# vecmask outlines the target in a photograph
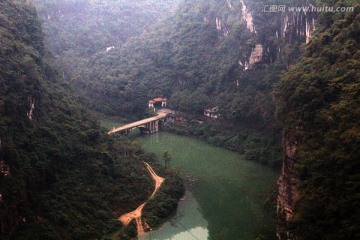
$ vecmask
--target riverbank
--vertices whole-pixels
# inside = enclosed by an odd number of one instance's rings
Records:
[[[155,155],[151,154],[145,154],[147,163],[145,165],[154,182],[154,189],[146,202],[145,202],[132,211],[121,215],[118,220],[122,223],[122,229],[113,236],[113,239],[128,240],[135,238],[139,232],[145,232],[158,227],[166,221],[167,221],[169,217],[175,213],[180,199],[184,195],[185,189],[182,179],[178,175],[179,173],[169,168],[166,169],[159,164]],[[123,121],[119,122],[117,118],[103,118],[100,122],[102,126],[108,129],[121,125]]]
[[[168,216],[172,216],[177,208],[179,200],[182,198],[185,192],[185,188],[182,179],[178,175],[179,173],[174,171],[170,169],[163,171],[159,169],[162,173],[166,180],[163,183],[156,195],[147,202],[143,210],[143,218],[148,226],[147,231],[158,227],[170,218]]]
[[[142,211],[144,207],[150,199],[152,199],[158,191],[165,179],[157,175],[152,168],[148,163],[144,162],[148,170],[154,181],[155,187],[150,197],[143,203],[137,208],[133,211],[124,214],[119,217],[119,219],[125,227],[134,219],[135,219],[137,227],[137,233],[138,235],[144,232],[144,228],[145,222],[143,224],[142,219]]]
[[[119,218],[123,225],[123,229],[118,233],[116,235],[116,239],[125,240],[129,240],[134,238],[139,235],[157,228],[166,221],[167,221],[169,217],[175,213],[179,201],[184,194],[185,188],[182,180],[178,175],[178,173],[170,169],[164,169],[156,163],[153,163],[154,169],[147,163],[145,164],[151,175],[154,181],[154,189],[149,199],[138,207],[133,211],[122,215]],[[157,173],[162,176],[164,177],[157,176]]]

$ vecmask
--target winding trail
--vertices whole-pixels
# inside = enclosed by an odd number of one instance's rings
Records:
[[[142,217],[142,211],[145,205],[157,192],[165,179],[157,175],[150,165],[148,163],[144,162],[147,168],[155,182],[155,188],[152,194],[148,199],[147,201],[142,204],[137,208],[135,210],[128,213],[122,215],[118,218],[125,226],[128,225],[134,218],[136,221],[138,235],[144,232],[144,229],[141,217]]]

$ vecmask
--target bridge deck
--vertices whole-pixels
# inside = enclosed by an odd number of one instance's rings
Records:
[[[156,114],[158,114],[157,116],[148,118],[142,120],[127,124],[123,126],[121,126],[110,131],[107,133],[110,135],[114,133],[123,131],[132,129],[133,128],[138,127],[145,124],[158,120],[165,118],[168,114],[169,113],[163,112],[159,112]]]

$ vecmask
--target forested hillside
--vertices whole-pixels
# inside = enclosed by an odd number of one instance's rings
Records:
[[[142,160],[153,162],[154,158],[146,154],[136,145],[121,137],[109,137],[84,108],[79,106],[71,96],[72,92],[68,85],[62,82],[61,77],[44,47],[42,30],[36,14],[35,8],[26,1],[3,0],[0,4],[0,172],[0,239],[105,239],[120,230],[121,224],[117,219],[119,215],[136,207],[150,195],[153,183]]]
[[[145,32],[155,23],[159,21],[175,10],[177,7],[179,0],[152,0],[148,1],[138,0],[129,1],[125,0],[75,0],[32,0],[36,7],[43,26],[43,30],[46,35],[46,43],[61,68],[64,80],[68,80],[71,85],[81,89],[82,85],[81,79],[83,78],[81,69],[85,68],[88,58],[99,52],[106,52],[121,46],[129,39],[136,37]]]
[[[0,70],[0,165],[0,224],[4,238],[28,239],[32,238],[79,239],[99,238],[115,232],[119,223],[113,221],[115,213],[122,213],[144,200],[149,192],[150,178],[140,160],[151,159],[135,145],[121,137],[109,139],[95,121],[71,97],[77,94],[85,106],[108,115],[134,119],[146,115],[147,101],[156,97],[168,97],[170,107],[180,111],[189,119],[197,120],[203,113],[204,108],[218,106],[221,118],[200,124],[189,121],[186,125],[172,130],[178,133],[193,135],[212,143],[241,152],[247,159],[282,168],[278,184],[278,239],[359,239],[360,235],[359,160],[360,117],[359,100],[360,24],[359,5],[356,0],[196,0],[131,1],[99,0],[34,0],[44,26],[44,34],[61,70],[57,71],[52,59],[46,53],[39,24],[34,9],[23,1],[4,0],[0,4],[1,61]],[[264,6],[274,5],[293,6],[354,6],[354,11],[346,13],[280,12],[264,12]],[[281,139],[283,147],[283,162],[281,155]]]
[[[68,1],[63,2],[35,1],[45,27],[44,31],[54,52],[64,51],[62,63],[63,75],[77,91],[79,95],[85,97],[84,103],[93,109],[109,115],[121,116],[127,118],[138,118],[144,115],[148,100],[160,96],[169,98],[171,107],[196,117],[200,116],[206,107],[219,106],[222,119],[214,124],[194,127],[185,134],[196,135],[212,143],[245,153],[247,159],[278,165],[280,161],[280,129],[274,117],[275,107],[273,103],[271,93],[279,78],[280,73],[288,68],[299,57],[301,44],[308,41],[314,28],[316,14],[260,12],[263,6],[273,4],[273,1],[201,0],[197,1],[166,1],[156,2],[157,10],[164,9],[163,17],[149,25],[142,25],[142,18],[132,22],[145,32],[128,34],[128,28],[117,28],[115,34],[112,30],[115,23],[128,23],[127,19],[133,16],[133,11],[124,11],[130,7],[143,13],[145,20],[149,10],[138,2],[128,4],[123,1],[105,1],[99,2]],[[122,34],[138,37],[127,39],[124,44],[116,44],[114,49],[106,51],[106,47],[113,46],[111,39]],[[278,0],[275,4],[309,5],[313,1],[290,1]],[[61,43],[74,47],[55,47]],[[103,27],[90,28],[103,23]],[[85,24],[78,24],[79,20]],[[127,15],[116,14],[120,12]]]
[[[186,134],[196,135],[214,144],[244,152],[248,159],[275,165],[280,164],[280,143],[279,128],[274,117],[275,106],[272,101],[271,93],[281,73],[296,59],[300,52],[300,45],[306,42],[305,28],[306,22],[313,24],[315,17],[310,14],[306,16],[293,14],[263,13],[258,10],[264,4],[271,4],[267,1],[249,2],[220,0],[206,1],[183,1],[176,12],[165,20],[160,22],[143,34],[120,47],[108,52],[100,52],[92,57],[77,79],[81,86],[78,90],[98,101],[91,101],[92,108],[107,114],[119,116],[140,115],[144,113],[149,99],[159,96],[168,97],[172,108],[192,115],[193,119],[201,115],[205,107],[220,106],[221,120],[213,124],[195,127]]]
[[[158,95],[163,95],[171,98],[172,106],[180,110],[192,113],[201,113],[205,107],[211,104],[221,104],[223,116],[229,121],[266,122],[272,121],[271,106],[271,100],[267,90],[271,88],[273,83],[277,79],[274,75],[291,63],[290,59],[279,59],[278,64],[268,65],[277,60],[279,47],[285,47],[286,39],[280,38],[281,30],[281,24],[279,16],[271,13],[266,16],[255,11],[254,20],[259,33],[255,33],[253,29],[248,29],[242,18],[242,5],[240,1],[212,0],[214,1],[184,1],[174,15],[156,25],[147,33],[108,53],[104,52],[97,54],[89,63],[82,75],[86,90],[103,101],[108,100],[106,106],[111,106],[113,110],[106,109],[109,114],[125,114],[129,112],[143,112],[148,99]],[[249,57],[257,44],[262,44],[262,56],[250,63]],[[237,104],[238,100],[250,95],[254,96],[258,103],[253,106],[249,103]],[[253,9],[257,9],[262,5],[253,3]],[[295,36],[292,49],[296,49],[297,45]],[[302,42],[302,37],[298,37],[298,41]],[[270,21],[263,20],[270,17]]]
[[[139,35],[157,21],[176,8],[177,0],[143,1],[137,0],[133,1],[119,0],[115,1],[111,0],[106,1],[100,0],[32,0],[37,7],[38,12],[41,17],[44,24],[44,30],[47,34],[49,47],[56,56],[65,57],[64,61],[72,61],[71,57],[88,57],[99,51],[105,51],[109,47],[117,47],[123,44],[127,39]]]
[[[280,180],[279,213],[279,229],[281,239],[360,239],[360,233],[360,191],[359,158],[360,142],[360,49],[360,5],[352,1],[347,1],[345,6],[355,6],[354,12],[346,13],[329,13],[321,15],[317,33],[306,48],[305,52],[298,63],[282,76],[278,94],[278,115],[284,125],[284,146],[285,156],[283,170]],[[339,1],[336,6],[343,6],[344,2]]]

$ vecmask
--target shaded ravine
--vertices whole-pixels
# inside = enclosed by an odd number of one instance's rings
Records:
[[[155,188],[152,194],[148,199],[147,201],[142,204],[136,209],[135,210],[125,214],[121,215],[118,219],[122,222],[124,226],[127,226],[134,218],[136,221],[138,235],[144,232],[144,229],[141,217],[142,217],[142,211],[145,205],[157,192],[161,186],[165,179],[157,175],[150,165],[148,163],[144,162],[148,170],[155,182]]]

